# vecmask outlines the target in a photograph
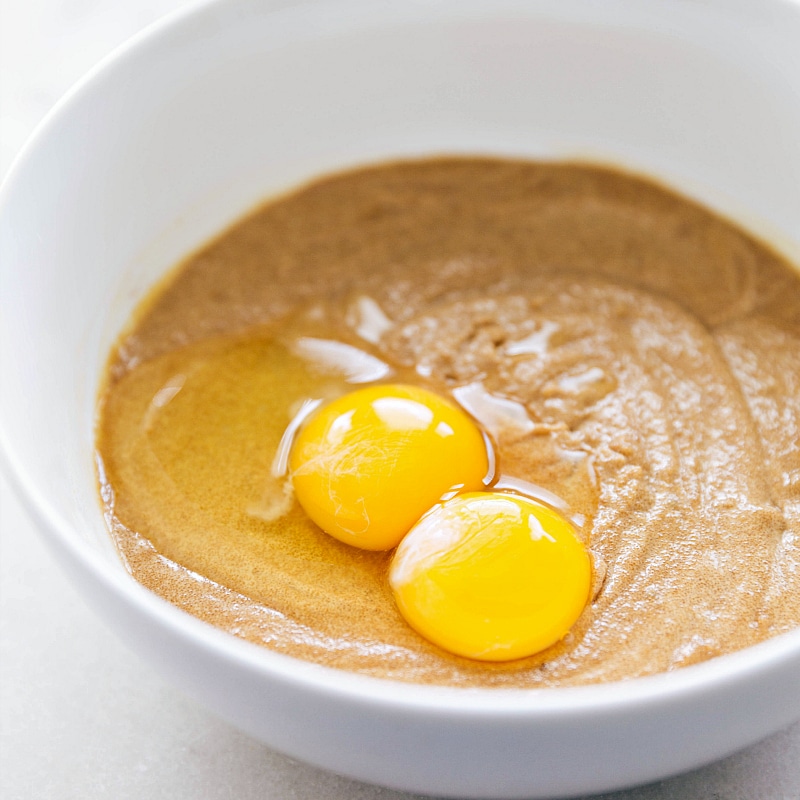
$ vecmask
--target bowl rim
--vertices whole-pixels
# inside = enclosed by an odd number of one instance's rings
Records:
[[[126,605],[198,649],[232,660],[251,672],[268,676],[306,691],[318,691],[333,697],[439,716],[541,720],[577,714],[590,715],[610,709],[618,711],[691,699],[714,689],[752,680],[800,661],[800,627],[754,645],[696,664],[653,675],[579,686],[528,688],[473,688],[422,684],[355,673],[302,660],[236,637],[190,615],[142,586],[122,569],[109,569],[108,560],[72,531],[73,526],[55,510],[29,473],[20,455],[14,450],[4,419],[0,416],[0,467],[39,531],[56,550],[68,554],[107,591],[120,597]],[[195,0],[163,16],[112,50],[75,83],[42,119],[12,162],[0,187],[0,215],[13,198],[16,185],[28,162],[36,158],[39,143],[54,133],[74,103],[103,79],[111,66],[126,59],[139,57],[150,46],[156,46],[190,21],[197,21],[205,14],[249,5],[268,16],[288,10],[321,8],[334,5],[334,0],[277,0],[269,8],[244,0]],[[771,6],[800,16],[800,0],[768,0]],[[733,5],[729,0],[705,0],[703,6],[730,11]],[[736,7],[764,9],[765,0],[737,0]],[[536,11],[535,4],[506,0],[500,6]],[[371,7],[388,5],[388,0],[372,0]],[[477,3],[489,11],[490,3]],[[669,0],[657,0],[666,7]]]

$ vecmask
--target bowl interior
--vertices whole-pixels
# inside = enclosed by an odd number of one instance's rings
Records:
[[[0,221],[2,389],[3,436],[9,459],[32,502],[79,548],[91,548],[125,579],[104,527],[96,497],[92,437],[97,386],[107,352],[136,303],[155,280],[181,258],[263,198],[326,171],[380,159],[438,153],[487,153],[550,158],[588,158],[618,163],[654,175],[744,222],[800,262],[800,7],[792,3],[653,3],[534,2],[447,0],[433,4],[319,2],[300,5],[236,0],[198,7],[124,49],[80,85],[45,123],[16,165],[4,188]]]

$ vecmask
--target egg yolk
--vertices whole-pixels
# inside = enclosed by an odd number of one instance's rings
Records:
[[[382,550],[394,547],[422,515],[451,491],[473,491],[482,488],[489,469],[489,458],[483,434],[473,421],[460,407],[425,389],[408,385],[380,385],[354,391],[320,408],[301,428],[292,446],[289,461],[290,474],[297,499],[310,518],[326,532],[344,542],[369,550]]]
[[[589,599],[591,580],[590,556],[568,521],[550,509],[528,498],[512,494],[480,492],[460,495],[433,508],[404,538],[393,557],[388,578],[399,609],[410,625],[430,641],[455,654],[486,661],[505,661],[538,653],[563,638],[580,615]]]

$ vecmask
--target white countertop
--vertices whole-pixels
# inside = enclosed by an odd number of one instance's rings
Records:
[[[126,649],[88,610],[57,568],[4,479],[0,478],[0,799],[106,800],[148,799],[193,800],[307,798],[323,800],[399,800],[409,795],[359,784],[298,763],[267,749],[190,702]],[[0,177],[6,173],[13,158],[40,119],[73,82],[115,46],[157,18],[185,4],[175,0],[0,0]],[[607,800],[800,800],[800,723],[739,754],[695,772],[646,787],[603,796]]]

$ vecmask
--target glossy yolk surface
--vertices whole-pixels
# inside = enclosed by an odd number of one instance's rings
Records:
[[[480,429],[460,407],[421,387],[394,384],[368,387],[345,395],[318,410],[299,431],[291,450],[289,466],[296,498],[312,520],[326,532],[346,543],[370,550],[392,549],[424,513],[451,491],[475,491],[482,487],[490,465],[486,445]]]
[[[568,522],[556,512],[529,499],[514,494],[480,492],[461,495],[443,503],[424,516],[400,543],[391,563],[389,579],[399,609],[411,626],[432,642],[453,653],[480,660],[505,661],[538,653],[561,639],[579,617],[590,596],[591,566],[587,551]]]

